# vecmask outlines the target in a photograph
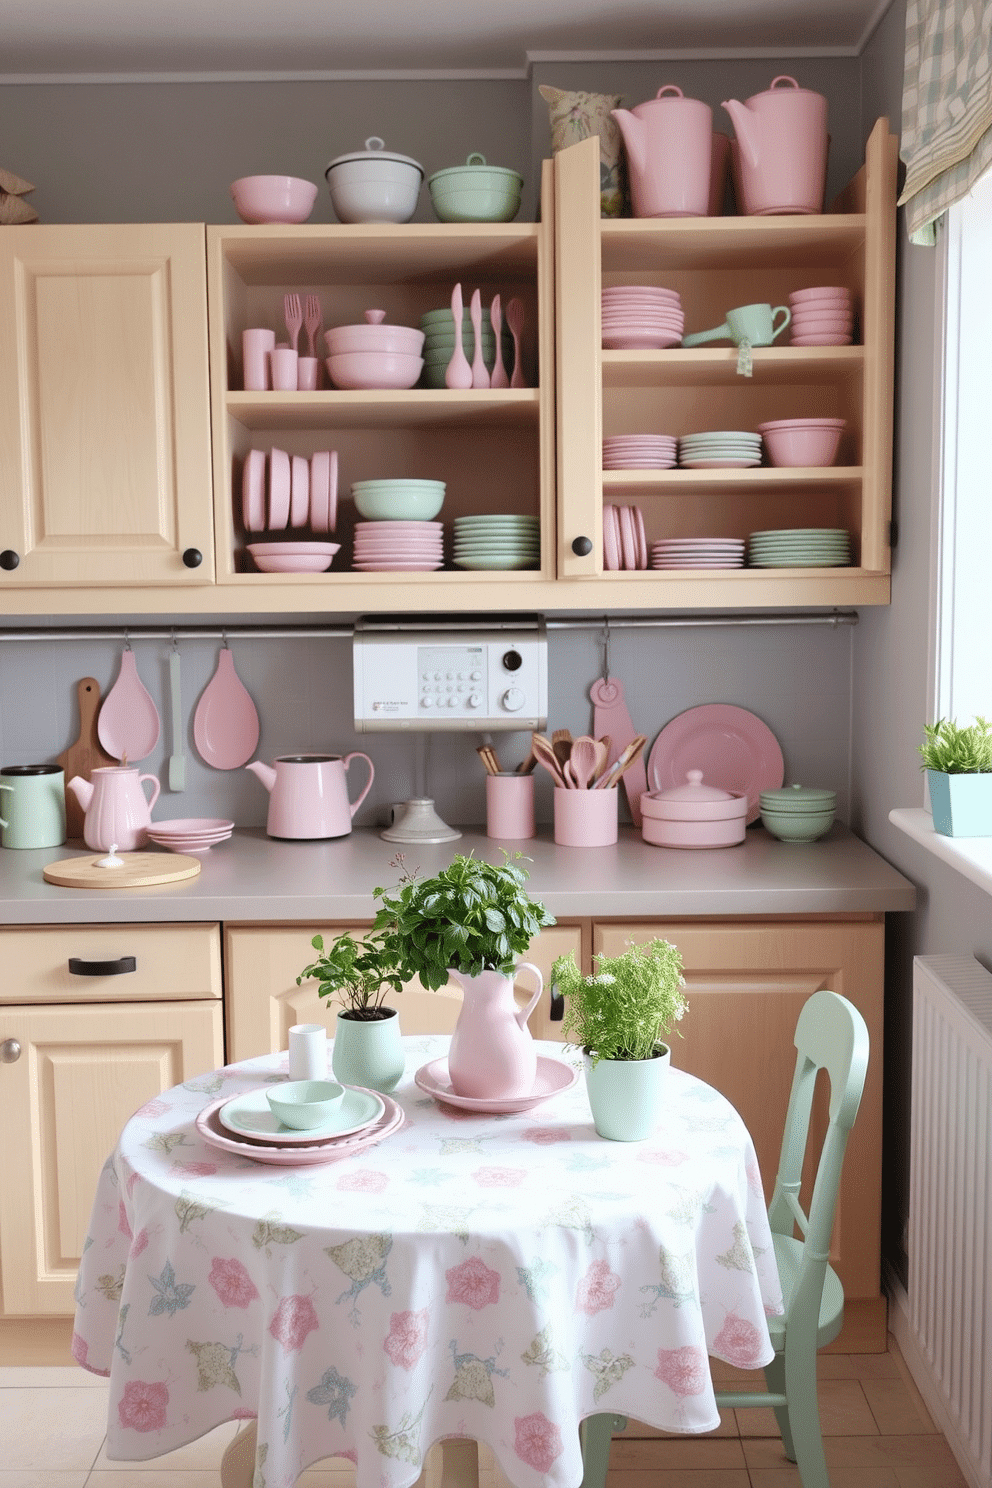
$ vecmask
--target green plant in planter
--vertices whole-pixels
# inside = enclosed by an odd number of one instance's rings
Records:
[[[448,968],[476,977],[486,969],[512,976],[518,956],[526,952],[535,934],[556,921],[540,902],[531,899],[523,887],[528,874],[514,862],[524,854],[505,855],[505,862],[498,865],[460,854],[435,876],[422,880],[406,876],[395,890],[375,889],[375,896],[383,902],[372,927],[396,955],[404,980],[418,975],[424,987],[436,991],[448,982]]]
[[[918,748],[923,762],[921,768],[949,774],[968,774],[992,772],[992,724],[979,714],[971,726],[962,726],[951,720],[938,719],[934,724],[924,726],[925,742]]]
[[[575,1038],[595,1065],[601,1058],[616,1061],[641,1061],[651,1059],[689,1007],[684,996],[683,959],[676,946],[657,937],[642,945],[632,944],[617,957],[602,953],[594,957],[599,969],[590,976],[582,975],[571,952],[556,959],[552,969],[552,983],[565,1000],[564,1033]]]
[[[325,999],[337,998],[344,1012],[354,1021],[379,1021],[390,1014],[383,1004],[387,991],[402,992],[405,979],[401,972],[398,952],[388,932],[372,930],[358,941],[347,931],[338,936],[326,948],[321,934],[315,935],[310,942],[319,955],[312,964],[304,968],[296,980],[299,986],[305,978],[319,980],[318,995]]]

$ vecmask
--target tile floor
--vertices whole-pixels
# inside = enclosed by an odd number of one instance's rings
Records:
[[[107,1389],[102,1379],[71,1368],[0,1368],[0,1488],[168,1488],[219,1488],[219,1462],[237,1427],[233,1422],[183,1449],[147,1463],[115,1463],[105,1457]],[[820,1404],[832,1488],[967,1488],[949,1448],[930,1417],[890,1337],[890,1351],[883,1355],[823,1355],[820,1359]],[[704,1438],[669,1437],[632,1422],[614,1444],[607,1488],[800,1488],[798,1473],[785,1459],[771,1410],[728,1411],[720,1428]],[[351,1465],[338,1458],[319,1465],[300,1476],[297,1488],[352,1488]],[[480,1471],[481,1488],[508,1488],[500,1472],[484,1459]],[[715,1376],[729,1387],[754,1379],[715,1362]]]

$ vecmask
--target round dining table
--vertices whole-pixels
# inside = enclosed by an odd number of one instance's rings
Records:
[[[253,1426],[254,1488],[289,1488],[308,1465],[335,1455],[352,1460],[358,1488],[410,1488],[432,1444],[463,1437],[486,1444],[515,1488],[576,1488],[583,1476],[579,1424],[593,1414],[612,1413],[672,1432],[700,1433],[719,1425],[707,1356],[755,1369],[773,1358],[766,1321],[783,1303],[752,1139],[738,1113],[718,1091],[674,1066],[668,1072],[665,1113],[652,1137],[625,1144],[596,1135],[581,1072],[572,1084],[528,1110],[494,1115],[443,1103],[416,1084],[415,1072],[446,1055],[448,1036],[406,1037],[406,1071],[392,1098],[403,1113],[384,1140],[318,1165],[270,1165],[207,1141],[196,1121],[217,1102],[288,1078],[286,1054],[244,1061],[170,1089],[134,1113],[101,1173],[78,1277],[72,1353],[80,1365],[110,1379],[107,1456],[132,1461],[154,1459],[235,1418]],[[570,1045],[539,1043],[541,1058],[568,1065],[582,1058]]]

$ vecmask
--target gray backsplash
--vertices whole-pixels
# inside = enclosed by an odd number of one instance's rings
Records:
[[[784,753],[786,780],[836,790],[839,819],[848,820],[852,628],[787,625],[765,628],[745,624],[711,628],[610,630],[610,672],[622,682],[633,723],[653,743],[662,726],[686,708],[721,701],[750,709],[772,729]],[[389,805],[426,792],[448,822],[473,825],[484,819],[484,771],[474,751],[482,736],[459,733],[428,735],[356,734],[353,727],[351,641],[338,638],[233,638],[231,645],[238,673],[254,700],[262,723],[257,758],[268,762],[283,753],[365,751],[376,765],[375,784],[355,819],[357,825],[386,824]],[[51,762],[77,735],[76,682],[94,676],[104,697],[118,674],[122,642],[101,637],[68,641],[0,639],[0,764]],[[153,817],[222,816],[242,826],[264,826],[268,798],[262,785],[244,770],[220,771],[205,765],[194,751],[192,717],[198,699],[214,671],[220,642],[179,636],[187,771],[185,792],[170,793],[166,784],[172,732],[168,640],[132,638],[139,673],[163,717],[160,742],[140,767],[164,783]],[[549,729],[568,726],[574,735],[592,728],[589,686],[603,672],[602,628],[593,628],[554,630],[549,635]],[[512,769],[527,752],[527,735],[510,733],[493,736],[500,761]],[[551,781],[538,769],[537,815],[541,822],[551,822]],[[352,795],[361,790],[365,766],[355,762]]]

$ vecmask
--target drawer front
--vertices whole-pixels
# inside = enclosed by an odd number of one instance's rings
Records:
[[[0,930],[0,964],[4,968],[0,986],[0,1004],[73,1003],[222,998],[219,924],[153,925],[105,925],[29,927]]]

